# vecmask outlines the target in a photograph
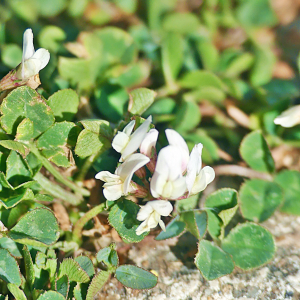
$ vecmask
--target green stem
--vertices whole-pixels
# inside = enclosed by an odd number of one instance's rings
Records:
[[[101,204],[95,207],[90,210],[75,223],[73,231],[74,240],[78,243],[80,243],[82,234],[82,230],[85,224],[91,219],[96,216],[100,213],[105,210],[106,204],[104,203]]]
[[[87,173],[96,159],[97,159],[102,152],[99,152],[95,154],[88,157],[83,164],[78,173],[76,176],[76,181],[81,181],[85,179]]]
[[[75,192],[80,194],[84,196],[90,196],[90,192],[87,190],[76,185],[76,184],[69,180],[64,177],[51,163],[51,162],[42,155],[41,155],[39,151],[33,143],[28,143],[30,144],[26,144],[26,145],[30,150],[40,161],[47,170],[60,182],[71,189]]]
[[[73,205],[77,205],[82,201],[82,197],[74,194],[65,190],[65,189],[54,183],[48,179],[39,172],[33,178],[40,184],[44,191],[55,197],[63,200]]]

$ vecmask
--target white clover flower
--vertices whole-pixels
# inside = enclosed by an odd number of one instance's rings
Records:
[[[104,187],[103,193],[106,199],[112,201],[118,200],[121,196],[125,196],[129,194],[134,192],[135,190],[131,182],[134,173],[139,169],[151,160],[145,155],[138,153],[133,154],[123,163],[116,169],[115,174],[111,174],[110,172],[106,171],[99,172],[94,178],[99,179],[105,182]]]
[[[296,105],[296,106],[291,107],[283,112],[277,117],[274,119],[274,123],[277,125],[281,125],[283,127],[289,128],[294,126],[298,124],[300,124],[300,105]]]
[[[185,141],[179,133],[172,129],[167,129],[165,131],[169,144],[178,148],[179,150],[180,148],[181,161],[182,163],[181,168],[182,172],[185,172],[189,159],[189,150],[187,145]]]
[[[184,195],[186,191],[186,183],[185,179],[182,175],[182,156],[181,149],[175,146],[170,145],[160,150],[157,161],[156,167],[152,178],[150,184],[151,195],[155,198],[172,199],[176,199]]]
[[[144,123],[137,128],[134,132],[135,133],[131,134],[133,130],[135,124],[135,120],[131,121],[123,130],[122,132],[119,131],[112,141],[112,146],[117,152],[121,153],[121,156],[119,161],[122,162],[139,148],[147,133],[149,129],[149,127],[152,121],[152,116],[149,116],[144,122]]]
[[[167,216],[172,212],[173,208],[170,202],[165,200],[153,200],[155,201],[150,201],[144,206],[142,206],[137,215],[137,219],[140,221],[143,221],[140,225],[136,230],[136,235],[140,235],[145,232],[150,231],[150,229],[154,228],[159,224],[161,228],[165,231],[165,225],[163,221],[161,220],[161,216]]]
[[[140,153],[141,153],[151,158],[152,154],[152,149],[155,148],[158,137],[159,132],[155,129],[151,129],[146,135],[142,142],[140,146]]]
[[[32,29],[28,28],[30,29],[25,30],[23,37],[23,53],[21,65],[17,68],[17,78],[23,80],[29,79],[31,77],[38,74],[40,70],[44,68],[48,63],[50,59],[50,54],[48,50],[41,48],[36,51],[34,50]]]
[[[202,158],[201,158],[203,146],[200,142],[199,144],[195,145],[191,152],[187,168],[186,183],[189,194],[197,194],[205,189],[209,183],[213,181],[215,177],[215,173],[213,169],[209,166],[202,167]]]

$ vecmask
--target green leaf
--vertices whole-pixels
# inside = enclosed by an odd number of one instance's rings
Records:
[[[70,258],[66,258],[68,259],[64,259],[60,266],[59,270],[58,275],[59,278],[63,276],[63,275],[67,275],[70,281],[80,282],[84,283],[89,282],[90,278],[88,274],[80,267],[79,263],[74,260]]]
[[[57,221],[52,211],[48,209],[44,208],[38,208],[29,212],[21,218],[19,222],[11,229],[8,235],[10,238],[20,243],[33,246],[37,245],[41,246],[50,245],[57,241],[59,234],[59,229]]]
[[[38,38],[40,46],[52,52],[57,52],[61,46],[62,42],[66,39],[66,35],[64,31],[59,27],[52,25],[48,25],[43,28],[40,32],[38,36]]]
[[[245,223],[239,225],[234,228],[222,242],[222,249],[231,255],[235,263],[235,265],[244,270],[249,270],[260,266],[270,261],[273,257],[275,253],[275,243],[272,234],[264,228],[254,223]]]
[[[116,251],[110,246],[111,247],[106,247],[102,249],[98,252],[96,257],[98,262],[103,262],[107,265],[109,269],[115,269],[119,262],[118,256]]]
[[[96,275],[95,275],[90,284],[87,293],[86,300],[94,300],[96,295],[98,293],[109,278],[110,276],[110,272],[102,270]]]
[[[244,217],[249,220],[256,222],[262,222],[269,218],[283,201],[283,192],[279,185],[273,182],[269,182],[258,179],[253,179],[245,182],[242,186],[239,193],[240,199],[240,205],[241,211]],[[289,190],[290,188],[290,182],[288,182]]]
[[[300,191],[300,173],[296,171],[286,170],[285,170],[281,172],[274,178],[274,181],[283,189],[284,193],[284,202],[281,208],[281,211],[287,213],[295,215],[300,215],[300,203],[299,199]]]
[[[25,119],[24,118],[20,124],[19,124],[17,128],[16,139],[19,140],[26,140],[24,141],[30,140],[34,133],[34,125],[32,121],[30,119],[26,118]]]
[[[27,163],[22,157],[21,155],[14,151],[13,152],[12,150],[7,159],[6,179],[10,182],[10,184],[16,187],[27,181],[31,181],[32,173]]]
[[[175,119],[173,123],[173,126],[177,131],[182,132],[189,131],[195,128],[199,123],[201,119],[201,116],[200,109],[196,103],[192,101],[187,101],[183,100],[181,104],[176,113]]]
[[[19,45],[13,44],[6,44],[2,46],[1,57],[3,64],[12,69],[13,68],[14,68],[21,62],[22,58],[22,51]]]
[[[200,129],[198,129],[193,133],[185,135],[185,139],[187,140],[189,146],[189,141],[193,142],[192,143],[190,150],[195,144],[202,143],[203,145],[202,158],[205,163],[211,163],[219,159],[218,148],[218,146],[214,140],[208,136],[206,132]]]
[[[0,249],[0,278],[5,281],[5,282],[14,284],[18,286],[20,286],[22,281],[20,272],[19,267],[15,258],[5,249]]]
[[[33,122],[34,129],[33,134],[31,138],[35,138],[51,126],[54,122],[54,118],[53,114],[51,110],[46,104],[42,96],[32,89],[26,86],[24,86],[16,89],[11,92],[3,101],[0,108],[2,115],[0,121],[2,128],[9,134],[15,134],[18,126],[21,121],[26,118]]]
[[[183,40],[181,36],[176,33],[169,33],[164,40],[162,44],[162,67],[165,79],[167,84],[172,88],[175,83],[177,77],[182,66],[183,62]]]
[[[185,227],[185,223],[181,221],[177,221],[179,220],[179,216],[178,214],[166,227],[166,231],[161,231],[161,233],[157,236],[156,236],[155,240],[164,240],[166,239],[175,237],[179,235],[184,231]]]
[[[34,267],[31,255],[26,245],[24,245],[23,248],[23,254],[25,267],[26,275],[26,281],[28,284],[31,290],[32,290],[35,278],[35,274]]]
[[[186,230],[187,230],[193,234],[197,239],[200,239],[200,236],[198,228],[196,222],[195,215],[194,211],[189,211],[185,212],[182,212],[180,215],[180,221],[184,222],[186,225]]]
[[[35,197],[31,189],[21,188],[15,189],[17,190],[7,192],[7,190],[0,192],[0,200],[1,204],[3,204],[6,209],[8,209],[14,207],[22,201],[27,200],[33,200]],[[31,184],[35,182],[29,182]]]
[[[140,223],[137,219],[137,214],[140,208],[138,205],[129,200],[124,199],[117,202],[112,208],[109,214],[109,219],[108,217],[109,222],[116,230],[125,242],[137,243],[144,239],[144,237],[150,232],[146,232],[140,235],[136,235],[136,230]]]
[[[208,216],[206,211],[194,211],[196,225],[199,233],[200,238],[201,240],[204,236],[207,230],[208,220]]]
[[[128,111],[133,114],[142,115],[151,105],[154,101],[156,94],[154,91],[146,88],[139,88],[130,92],[129,98],[130,98],[129,102]]]
[[[237,191],[233,189],[227,188],[222,188],[208,196],[206,200],[204,205],[207,209],[208,219],[208,230],[210,234],[214,237],[218,237],[219,235],[225,233],[223,232],[225,225],[226,227],[234,215],[237,209],[238,198],[237,195]]]
[[[199,28],[200,24],[200,23],[196,15],[192,13],[183,13],[176,12],[169,14],[164,18],[162,26],[165,31],[169,31],[182,34],[187,34],[191,33],[195,31]]]
[[[47,291],[41,295],[37,300],[65,300],[65,297],[61,294],[55,291]]]
[[[116,27],[108,27],[108,26],[102,29],[94,31],[103,43],[103,53],[102,60],[107,64],[115,64],[119,63],[124,64],[128,64],[136,59],[137,55],[137,49],[135,45],[132,37],[125,31]]]
[[[84,128],[102,136],[109,138],[107,139],[112,139],[113,137],[113,131],[111,126],[110,123],[104,120],[83,120],[79,122],[83,125]]]
[[[157,283],[157,276],[141,268],[131,265],[123,265],[119,267],[118,267],[115,274],[116,279],[122,283],[124,285],[133,289],[149,289],[155,287]]]
[[[21,154],[25,156],[25,155],[27,151],[26,147],[23,144],[16,141],[8,140],[1,140],[0,143],[0,145],[8,149],[16,151]]]
[[[146,61],[141,60],[136,62],[125,67],[125,69],[123,65],[118,65],[111,69],[105,74],[108,78],[109,83],[119,85],[122,87],[126,88],[130,88],[142,85],[148,78],[150,74],[151,68],[151,67],[150,63]]]
[[[74,165],[74,161],[72,153],[70,149],[71,146],[75,146],[77,137],[81,129],[73,123],[64,121],[65,122],[56,123],[45,132],[41,135],[37,141],[37,146],[42,152],[44,156],[59,166],[68,167]]]
[[[85,256],[79,256],[74,259],[80,266],[88,275],[90,277],[92,277],[95,273],[95,271],[91,259]]]
[[[90,59],[82,59],[63,57],[59,57],[58,64],[58,70],[61,77],[66,80],[70,81],[71,84],[74,85],[78,84],[78,90],[88,90],[94,85],[99,72],[100,64],[98,58]]]
[[[79,102],[79,97],[75,91],[71,89],[65,89],[57,92],[50,96],[47,102],[47,103],[53,112],[53,113],[55,117],[56,121],[71,121],[74,117],[78,110]]]
[[[219,54],[218,50],[211,39],[207,38],[201,38],[197,43],[197,47],[199,54],[200,52],[201,61],[205,69],[211,71],[216,69],[219,63]]]
[[[16,243],[12,240],[6,237],[2,237],[1,239],[0,237],[0,248],[8,250],[15,258],[22,258],[22,254]]]
[[[7,287],[11,293],[15,298],[17,300],[27,300],[27,299],[23,291],[16,285],[12,283],[9,283],[7,286]]]
[[[55,288],[57,292],[61,294],[66,298],[67,298],[70,286],[69,284],[69,280],[67,275],[63,275],[63,276],[57,279],[55,283]]]
[[[84,158],[88,156],[90,156],[99,152],[103,149],[103,151],[107,150],[110,146],[107,141],[107,140],[102,138],[97,134],[88,130],[83,130],[79,135],[75,150],[75,152],[79,157]]]
[[[271,80],[273,75],[273,71],[276,61],[276,57],[271,48],[257,48],[255,51],[255,59],[253,67],[250,74],[250,81],[253,86],[260,86],[266,84]]]
[[[261,132],[259,131],[255,131],[250,133],[242,140],[240,148],[240,152],[241,156],[250,167],[255,170],[262,172],[269,172],[269,173],[273,172],[275,168],[275,164],[273,158],[266,142]]]
[[[213,280],[225,275],[230,274],[234,268],[234,264],[230,255],[226,253],[207,240],[201,240],[198,247],[198,252],[195,258],[195,263],[197,267],[201,272],[205,279],[209,280]]]
[[[194,70],[187,73],[180,79],[180,83],[181,87],[186,88],[194,89],[195,88],[199,89],[202,88],[213,87],[222,90],[226,90],[226,86],[217,75],[209,71],[198,70]]]
[[[108,121],[117,122],[123,119],[123,115],[126,111],[126,106],[129,97],[127,92],[125,89],[118,86],[106,84],[100,88],[96,89],[94,93],[96,105],[100,113],[105,116]]]
[[[240,1],[236,11],[238,20],[240,21],[242,25],[249,27],[253,27],[274,26],[277,22],[277,18],[271,6],[271,3],[267,0],[253,0],[249,1]]]

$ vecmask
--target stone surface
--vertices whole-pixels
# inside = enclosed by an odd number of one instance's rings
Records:
[[[275,237],[277,246],[277,252],[273,261],[266,265],[250,272],[244,272],[236,268],[232,274],[212,281],[205,281],[199,271],[193,267],[192,258],[196,249],[193,245],[195,241],[189,236],[182,236],[179,241],[175,239],[159,242],[154,241],[152,237],[148,237],[141,243],[133,245],[128,254],[129,259],[128,263],[133,263],[146,269],[156,271],[159,275],[159,283],[155,288],[145,291],[132,290],[124,287],[114,278],[105,286],[97,299],[161,300],[167,299],[178,300],[206,300],[255,299],[259,300],[284,299],[300,300],[300,217],[277,213],[262,225],[271,231]]]

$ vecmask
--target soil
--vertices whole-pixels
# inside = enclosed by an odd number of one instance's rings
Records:
[[[286,215],[278,212],[268,220],[261,225],[270,230],[275,237],[277,248],[275,258],[268,264],[250,272],[245,272],[236,268],[233,273],[213,281],[205,280],[193,263],[193,258],[196,251],[196,242],[192,235],[186,233],[180,237],[159,242],[155,241],[153,236],[149,236],[142,242],[129,247],[124,246],[123,250],[126,252],[127,263],[131,263],[157,273],[160,281],[154,289],[141,291],[125,288],[115,278],[111,278],[97,297],[100,300],[128,299],[133,300],[161,300],[165,299],[180,300],[202,300],[257,299],[261,300],[278,299],[300,299],[300,217]]]

